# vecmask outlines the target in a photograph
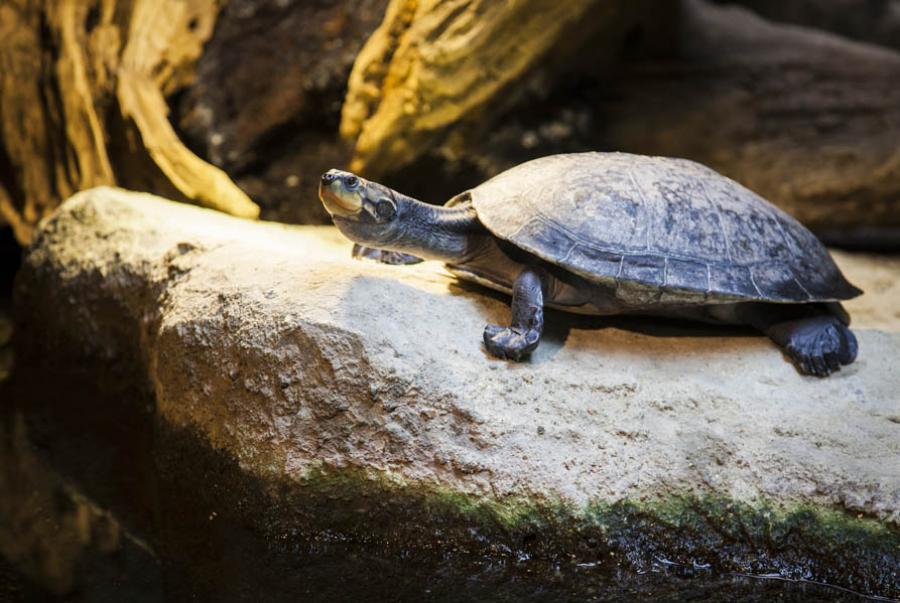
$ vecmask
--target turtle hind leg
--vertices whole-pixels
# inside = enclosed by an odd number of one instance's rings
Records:
[[[845,312],[839,306],[835,309],[819,304],[807,306],[797,306],[787,309],[776,309],[769,305],[765,305],[755,310],[755,319],[750,323],[759,328],[789,356],[799,371],[804,374],[824,377],[853,362],[856,358],[858,351],[858,341],[848,326]]]
[[[858,343],[852,331],[835,316],[821,315],[773,324],[765,333],[785,351],[802,373],[824,377],[840,369],[841,365],[848,365],[855,360],[858,350]]]
[[[537,270],[526,267],[518,276],[513,286],[512,297],[512,319],[509,327],[488,324],[484,330],[483,337],[486,348],[492,355],[501,358],[520,361],[528,357],[538,345],[543,331],[543,310],[544,284]]]
[[[406,265],[419,263],[423,261],[421,258],[408,254],[363,246],[355,243],[352,250],[352,257],[356,259],[366,259],[392,265]]]

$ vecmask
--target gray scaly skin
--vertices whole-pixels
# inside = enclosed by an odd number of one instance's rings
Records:
[[[353,255],[395,264],[416,263],[422,259],[442,261],[459,276],[512,294],[510,326],[486,325],[483,336],[487,351],[496,357],[519,361],[527,358],[539,343],[543,328],[543,308],[548,305],[564,310],[605,315],[627,313],[656,315],[727,324],[747,324],[763,332],[785,351],[802,373],[824,377],[854,360],[857,352],[856,338],[848,327],[848,318],[838,304],[780,304],[760,302],[723,303],[706,306],[671,305],[652,308],[630,306],[604,288],[500,241],[483,226],[470,202],[443,208],[423,203],[382,185],[339,170],[331,170],[322,176],[319,193],[325,207],[342,233],[356,243]]]

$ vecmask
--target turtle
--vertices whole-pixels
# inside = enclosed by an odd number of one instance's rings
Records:
[[[482,335],[487,353],[507,360],[524,361],[537,348],[543,332],[545,307],[576,313],[598,315],[638,314],[753,327],[766,335],[785,352],[801,374],[824,377],[855,361],[859,344],[849,327],[850,317],[840,303],[863,293],[847,281],[823,244],[794,218],[739,183],[699,163],[686,159],[622,153],[586,152],[546,156],[521,163],[452,198],[442,206],[425,203],[347,171],[332,169],[321,175],[319,197],[339,230],[355,243],[353,255],[395,264],[415,263],[424,259],[442,261],[455,276],[511,295],[510,325],[487,324]]]

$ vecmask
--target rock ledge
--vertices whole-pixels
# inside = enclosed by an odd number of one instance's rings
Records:
[[[800,376],[767,340],[744,333],[645,320],[603,321],[549,314],[547,338],[529,364],[509,364],[487,357],[479,343],[483,324],[507,319],[505,300],[458,284],[437,264],[391,267],[349,260],[349,244],[331,228],[253,223],[139,194],[101,187],[72,197],[40,230],[17,283],[16,316],[24,385],[79,371],[151,405],[153,473],[160,501],[193,499],[198,514],[239,517],[266,538],[300,539],[319,529],[359,540],[412,538],[425,547],[452,546],[455,533],[498,554],[523,546],[523,535],[539,534],[542,550],[587,555],[584,542],[619,551],[639,566],[650,555],[686,563],[709,563],[726,570],[780,571],[889,596],[900,594],[900,402],[900,334],[878,328],[893,302],[864,297],[855,316],[861,351],[858,362],[826,380]],[[837,256],[852,282],[891,295],[892,285],[867,282],[867,274],[885,274],[864,256]],[[143,416],[145,405],[119,402],[125,413]],[[99,397],[85,403],[84,412],[103,413]],[[65,408],[44,405],[42,412],[64,416]],[[472,540],[474,525],[486,536]]]

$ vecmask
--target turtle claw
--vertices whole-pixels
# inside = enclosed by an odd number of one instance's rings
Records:
[[[423,261],[421,258],[405,253],[373,248],[355,244],[352,251],[352,257],[355,259],[365,259],[391,265],[406,265],[419,263]]]
[[[489,324],[485,327],[483,336],[485,345],[490,354],[496,357],[517,361],[521,361],[530,355],[537,346],[540,340],[541,334],[540,330],[516,327],[504,327]]]
[[[840,369],[841,365],[847,365],[855,360],[858,350],[858,344],[855,336],[846,325],[833,316],[819,316],[776,325],[772,331],[778,330],[773,337],[777,342],[781,338],[786,353],[794,362],[800,372],[804,374],[824,377]]]

